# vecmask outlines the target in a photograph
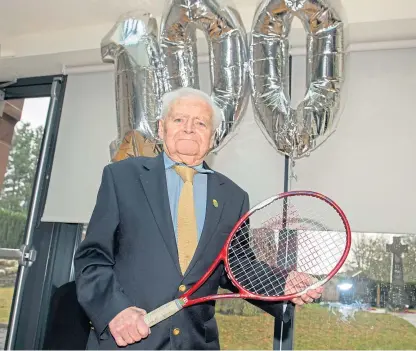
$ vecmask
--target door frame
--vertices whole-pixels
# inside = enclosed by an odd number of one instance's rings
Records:
[[[11,83],[1,83],[4,100],[46,97],[50,97],[49,107],[35,175],[31,198],[25,230],[24,242],[20,250],[8,250],[4,254],[19,260],[19,264],[10,314],[7,334],[5,344],[5,349],[15,349],[19,327],[21,325],[22,317],[27,311],[21,308],[25,296],[34,294],[34,284],[26,284],[35,266],[44,261],[38,256],[39,250],[32,245],[35,233],[40,227],[40,220],[45,204],[53,162],[66,84],[66,76],[57,75],[31,78],[24,78]],[[32,311],[36,306],[31,306]],[[46,257],[50,257],[50,251]],[[34,346],[28,348],[35,348]]]

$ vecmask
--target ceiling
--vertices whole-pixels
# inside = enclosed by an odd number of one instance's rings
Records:
[[[102,37],[107,33],[122,14],[134,10],[141,10],[149,12],[159,20],[165,4],[165,0],[8,0],[0,0],[2,10],[0,14],[0,80],[9,80],[20,77],[62,73],[63,67],[85,65],[100,65],[101,61],[99,48]],[[391,48],[416,46],[416,0],[326,0],[341,2],[347,16],[351,43],[367,47],[378,47]],[[250,29],[258,1],[248,0],[226,0],[233,3],[239,12],[247,30]],[[291,32],[291,44],[294,49],[304,47],[305,34],[298,21]]]
[[[121,1],[111,0],[13,0],[13,1],[1,0],[2,4],[2,10],[0,14],[0,33],[1,38],[8,36],[15,36],[59,30],[67,29],[77,27],[91,26],[115,21],[120,14],[137,8],[140,3],[143,8],[149,11],[159,11],[164,6],[160,2],[145,0],[123,0]]]

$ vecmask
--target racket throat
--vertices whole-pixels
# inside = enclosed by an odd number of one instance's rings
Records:
[[[193,299],[186,302],[186,307],[192,306],[198,304],[205,303],[211,301],[222,299],[241,298],[243,297],[238,293],[224,293],[222,294],[210,295]]]

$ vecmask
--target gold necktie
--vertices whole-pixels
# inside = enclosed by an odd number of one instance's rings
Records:
[[[174,168],[184,182],[179,200],[178,209],[177,224],[178,240],[177,238],[179,261],[182,272],[184,274],[191,261],[197,246],[197,225],[194,206],[193,185],[193,178],[196,172],[193,168],[185,166],[175,166]]]

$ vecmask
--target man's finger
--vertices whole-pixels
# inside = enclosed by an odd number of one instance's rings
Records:
[[[308,303],[313,302],[313,298],[309,297],[306,293],[305,295],[302,295],[301,298],[305,303]]]
[[[142,337],[141,335],[137,329],[135,324],[131,324],[128,328],[128,332],[130,336],[133,340],[135,342],[136,342],[140,341]]]
[[[311,298],[313,299],[317,299],[320,298],[321,294],[319,293],[315,290],[309,290],[311,291],[307,291],[307,295]]]
[[[134,308],[142,315],[146,315],[147,314],[146,310],[136,307]]]
[[[132,344],[134,341],[132,337],[130,335],[126,327],[120,334],[121,334],[121,336],[127,344]]]
[[[137,329],[140,334],[142,338],[146,338],[150,333],[150,329],[149,328],[143,320],[144,319],[140,319],[137,323]]]
[[[122,347],[127,346],[127,342],[120,336],[114,336],[115,342],[116,340],[117,345]]]

